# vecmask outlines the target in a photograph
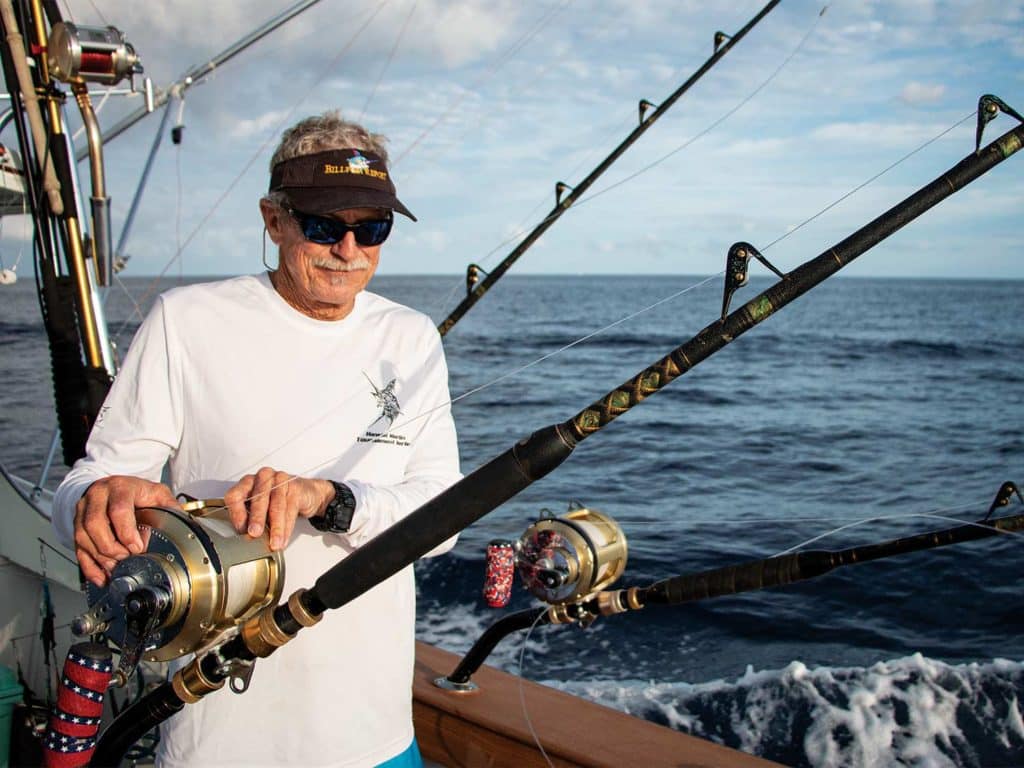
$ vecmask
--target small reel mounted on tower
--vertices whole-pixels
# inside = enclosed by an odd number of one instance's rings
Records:
[[[537,598],[552,605],[563,605],[577,602],[608,587],[623,574],[627,562],[628,546],[624,532],[612,518],[599,511],[574,504],[562,517],[544,516],[529,526],[516,543],[495,541],[488,548],[488,567],[485,597],[492,608],[507,605],[511,591],[513,563],[527,589]]]
[[[252,538],[234,531],[222,500],[188,501],[182,511],[158,506],[136,511],[144,542],[148,536],[147,551],[119,561],[103,589],[91,584],[87,586],[88,611],[72,621],[72,631],[79,636],[103,633],[121,650],[121,660],[113,679],[116,685],[125,685],[140,660],[163,662],[215,645],[229,638],[231,630],[263,608],[278,601],[282,595],[285,567],[282,553],[270,551],[267,536]]]
[[[123,33],[111,26],[105,27],[85,26],[63,21],[54,24],[50,32],[47,48],[47,65],[51,74],[58,80],[71,84],[95,83],[112,86],[143,71],[134,48],[126,39]]]

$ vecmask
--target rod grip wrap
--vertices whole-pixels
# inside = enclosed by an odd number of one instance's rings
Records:
[[[824,551],[812,551],[787,555],[675,577],[658,582],[650,587],[647,595],[651,602],[678,604],[784,585],[823,574],[833,568],[831,553]]]

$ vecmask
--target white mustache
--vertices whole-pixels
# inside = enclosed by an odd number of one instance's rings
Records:
[[[324,268],[332,271],[341,272],[357,271],[369,269],[371,265],[368,259],[361,257],[348,261],[344,261],[332,258],[319,257],[312,260],[312,264],[316,267]]]

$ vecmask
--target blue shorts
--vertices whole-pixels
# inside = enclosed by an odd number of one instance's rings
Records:
[[[378,765],[377,768],[423,768],[423,763],[415,737],[407,749],[398,755]]]

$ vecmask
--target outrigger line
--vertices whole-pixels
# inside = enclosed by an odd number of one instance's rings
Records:
[[[485,631],[448,676],[438,681],[442,686],[455,690],[472,690],[471,678],[498,644],[511,633],[536,626],[575,624],[588,626],[599,617],[639,610],[651,605],[678,605],[792,584],[821,576],[841,567],[1018,532],[1024,529],[1024,514],[991,518],[992,510],[1008,504],[1012,495],[1024,500],[1014,482],[1005,482],[1001,487],[986,516],[980,520],[936,531],[838,550],[807,550],[664,579],[650,585],[597,593],[575,603],[528,609],[507,615],[494,623]]]
[[[290,641],[302,628],[316,625],[326,610],[342,607],[484,516],[560,465],[579,443],[765,319],[946,198],[966,186],[1024,147],[1024,125],[1019,125],[968,157],[839,243],[795,269],[722,320],[716,320],[698,334],[567,421],[541,428],[422,506],[321,575],[311,588],[297,590],[282,605],[267,607],[242,624],[237,635],[193,661],[124,712],[102,735],[92,764],[99,766],[117,766],[123,753],[143,734],[184,707],[223,687],[227,680],[248,682],[253,663]],[[669,599],[679,590],[675,583],[658,589]]]
[[[544,218],[513,250],[506,258],[481,280],[479,266],[471,263],[467,269],[467,295],[457,307],[437,327],[443,337],[490,288],[586,191],[646,130],[725,55],[781,1],[771,0],[748,23],[732,36],[719,31],[715,32],[713,54],[678,88],[658,107],[646,99],[641,99],[638,106],[639,124],[595,169],[574,187],[560,181],[555,184],[555,206]],[[647,114],[652,107],[654,112]]]

